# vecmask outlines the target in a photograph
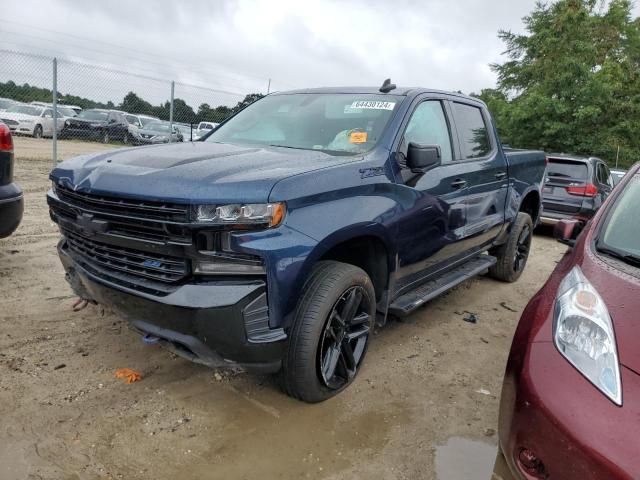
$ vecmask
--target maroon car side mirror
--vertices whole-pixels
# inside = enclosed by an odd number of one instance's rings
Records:
[[[554,230],[554,237],[560,242],[571,247],[575,245],[576,238],[582,229],[584,223],[578,220],[571,219],[569,220],[561,220],[555,225]]]

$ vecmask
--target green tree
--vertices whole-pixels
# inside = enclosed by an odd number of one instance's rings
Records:
[[[153,111],[153,106],[148,102],[142,99],[135,93],[131,91],[124,98],[122,102],[119,106],[119,109],[128,112],[133,112],[139,114],[144,114],[151,115]]]
[[[627,166],[640,159],[640,18],[632,19],[630,0],[611,0],[605,9],[598,0],[560,0],[551,4],[537,3],[533,12],[524,19],[526,34],[518,34],[508,31],[501,31],[498,36],[505,42],[507,61],[491,66],[498,75],[498,89],[482,91],[479,97],[486,101],[493,113],[504,141],[517,146],[543,148],[547,150],[600,156],[613,163],[619,146],[622,152],[621,163]]]

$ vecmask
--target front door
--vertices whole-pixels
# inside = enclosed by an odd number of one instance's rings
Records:
[[[465,204],[466,184],[460,181],[464,167],[454,161],[453,137],[443,101],[437,100],[425,100],[416,106],[406,127],[398,156],[401,170],[399,181],[405,188],[399,188],[399,200],[403,208],[398,217],[398,278],[394,294],[400,295],[464,256],[464,241],[466,222],[466,209]],[[441,165],[423,174],[411,172],[406,166],[406,152],[410,142],[429,145],[439,145],[441,152]]]

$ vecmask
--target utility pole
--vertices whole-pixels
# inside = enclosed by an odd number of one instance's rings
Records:
[[[620,151],[620,145],[618,145],[616,159],[616,168],[618,168],[619,155]]]
[[[53,123],[52,153],[54,165],[54,167],[57,162],[57,123],[58,119],[57,110],[57,58],[53,57],[53,72],[52,85],[53,89],[52,96],[52,101],[53,109],[52,107]]]
[[[268,82],[267,94],[271,93],[270,92],[270,88],[271,80],[269,77]]]

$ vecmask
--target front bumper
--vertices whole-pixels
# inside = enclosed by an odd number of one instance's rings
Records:
[[[166,296],[156,296],[117,285],[91,272],[70,254],[63,238],[58,247],[59,255],[66,271],[68,280],[78,295],[109,307],[128,321],[137,331],[157,338],[176,353],[190,360],[210,366],[218,366],[231,363],[237,364],[250,371],[265,373],[274,373],[280,369],[286,343],[286,335],[282,329],[268,330],[268,321],[266,287],[264,281],[221,281],[202,284],[184,284]]]
[[[24,208],[24,201],[22,192],[16,184],[12,183],[4,186],[0,186],[0,238],[5,238],[12,234],[18,227],[22,219]]]
[[[58,136],[62,139],[67,139],[74,138],[81,139],[96,140],[100,139],[102,133],[100,129],[94,128],[86,129],[88,128],[78,128],[68,127],[64,126],[60,131]]]
[[[569,480],[640,479],[640,444],[638,440],[638,420],[640,416],[640,376],[622,366],[623,406],[618,407],[600,392],[559,354],[552,342],[530,343],[521,366],[508,366],[502,393],[499,424],[501,449],[513,474],[519,479],[531,480],[541,478]],[[522,449],[530,450],[543,464],[547,476],[537,476],[526,470],[520,459]]]
[[[165,144],[169,143],[169,139],[160,140],[153,138],[134,137],[131,142],[137,145],[150,145]]]

